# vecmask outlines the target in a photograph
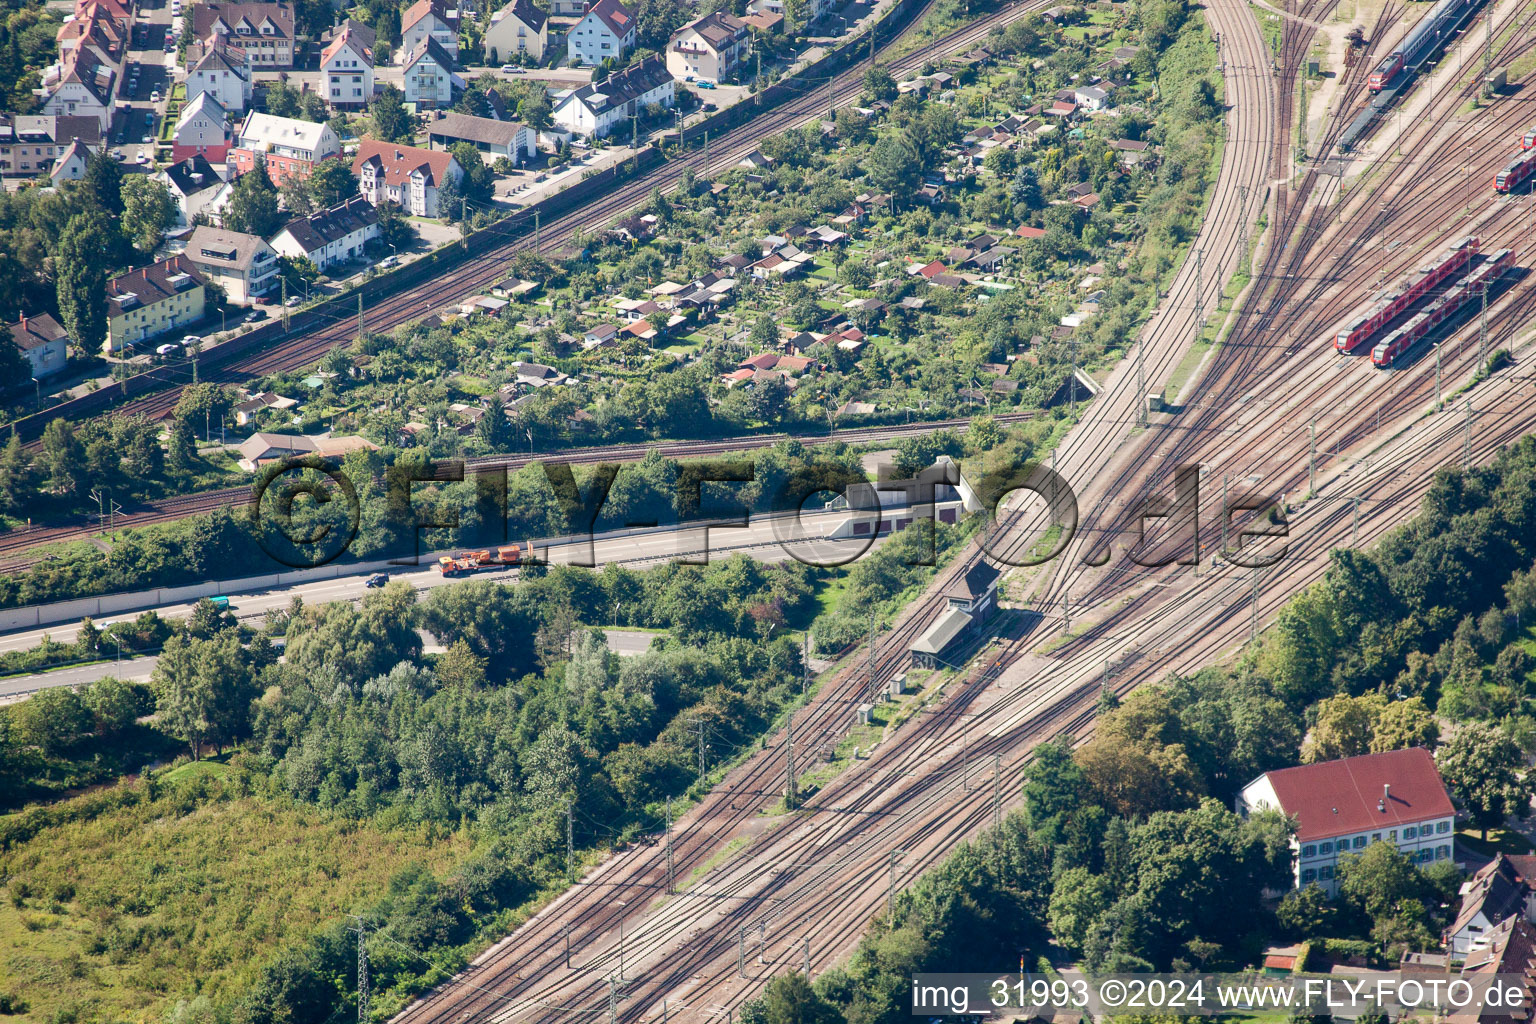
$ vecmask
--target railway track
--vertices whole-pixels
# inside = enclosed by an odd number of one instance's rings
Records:
[[[1169,669],[1187,671],[1218,657],[1243,638],[1251,615],[1267,619],[1296,588],[1322,575],[1329,549],[1357,531],[1350,504],[1309,502],[1296,515],[1292,558],[1261,593],[1232,565],[1214,571],[1196,588],[1184,569],[1145,574],[1128,604],[1113,615],[1114,629],[1092,629],[1000,692],[986,673],[962,683],[937,712],[830,785],[804,815],[788,820],[749,856],[707,875],[709,909],[680,898],[657,900],[629,933],[630,966],[640,964],[642,979],[613,990],[626,1021],[679,1015],[708,1021],[739,1004],[774,971],[800,965],[802,947],[818,967],[846,952],[883,901],[892,850],[901,849],[903,878],[940,857],[991,819],[991,800],[968,798],[966,776],[973,773],[1015,793],[1032,747],[1044,737],[1089,731],[1104,664],[1115,663],[1113,688],[1123,693]],[[1305,315],[1292,266],[1308,266],[1284,245],[1269,250],[1278,282],[1258,290],[1227,346],[1232,355],[1213,361],[1204,378],[1208,409],[1263,380],[1311,380],[1304,367],[1318,354],[1294,336],[1316,336],[1340,310]],[[444,1012],[407,1014],[414,1021],[444,1020],[457,1007],[456,1020],[558,1021],[602,1012],[618,956],[612,924],[589,945],[573,976],[521,987],[515,978],[486,978],[507,988],[482,987],[479,1001],[444,1000]],[[1275,431],[1277,415],[1245,417],[1238,402],[1189,429],[1154,427],[1144,443],[1126,446],[1119,461],[1141,469],[1114,476],[1101,498],[1128,484],[1152,485],[1166,454],[1219,458],[1240,438],[1237,456],[1296,459],[1295,431]],[[1350,482],[1356,494],[1375,505],[1360,523],[1358,541],[1367,544],[1408,515],[1464,425],[1444,411],[1391,438],[1369,453],[1394,469]],[[1536,410],[1521,380],[1505,375],[1475,390],[1488,424],[1471,443],[1471,457],[1482,460],[1536,425]],[[1292,225],[1308,252],[1328,254],[1326,219],[1309,212],[1303,195],[1278,223]],[[1062,448],[1080,465],[1107,458],[1102,431],[1076,431]],[[1456,201],[1453,187],[1444,182],[1426,210],[1400,205],[1401,225],[1422,224],[1427,214],[1447,214]],[[737,945],[754,932],[761,936],[762,961],[737,978]],[[1358,430],[1374,410],[1361,402],[1341,402],[1336,418]],[[1015,636],[989,667],[1023,658],[1038,636]],[[762,802],[768,794],[745,772],[726,781],[745,800]],[[1400,384],[1405,417],[1426,391],[1422,363],[1414,385]],[[1124,512],[1107,515],[1083,545],[1101,544],[1127,517]],[[1519,228],[1517,215],[1486,219],[1495,240]],[[1101,574],[1125,596],[1130,571],[1115,567]],[[1509,295],[1502,323],[1509,327],[1529,302]],[[1320,486],[1326,492],[1348,478],[1336,460]],[[515,937],[536,954],[540,930],[532,924]],[[1277,322],[1293,332],[1292,339],[1266,337]],[[1318,397],[1361,388],[1355,378]],[[643,873],[631,883],[641,900],[647,895]],[[1413,263],[1413,246],[1404,246],[1403,266]],[[1065,573],[1047,596],[1064,593]],[[1353,273],[1342,287],[1357,287],[1363,279]],[[1109,426],[1130,429],[1130,415]]]
[[[560,462],[579,465],[638,461],[654,449],[666,458],[692,458],[767,448],[786,440],[795,440],[809,447],[830,443],[858,444],[899,439],[946,429],[966,429],[969,419],[951,419],[918,423],[844,429],[830,434],[766,434],[716,441],[676,441],[579,447],[537,455],[493,455],[466,459],[466,467],[470,472],[501,467],[513,472],[533,462]],[[129,529],[242,506],[251,501],[251,486],[239,486],[146,502],[114,517],[114,529]],[[41,556],[27,556],[24,552],[45,545],[90,538],[102,532],[98,517],[78,516],[69,521],[0,533],[0,573],[23,571],[42,560]],[[1033,411],[996,414],[995,420],[1005,425],[1024,422],[1035,417]]]
[[[614,949],[581,971],[598,982],[572,989],[563,980],[565,926],[574,945],[599,950],[614,944],[619,923],[641,916],[640,898],[620,905],[606,895],[619,890],[654,895],[665,867],[657,850],[642,848],[615,856],[500,945],[493,947],[455,981],[397,1016],[399,1024],[558,1018],[564,1011],[547,1007],[588,1004],[601,996],[600,970],[613,967]],[[1270,73],[1256,29],[1241,6],[1229,1],[1212,4],[1212,17],[1231,21],[1220,26],[1227,58],[1228,97],[1235,119],[1227,151],[1235,157],[1223,165],[1200,240],[1216,251],[1200,273],[1188,262],[1171,287],[1169,299],[1142,332],[1143,355],[1159,373],[1169,373],[1186,349],[1198,304],[1210,309],[1242,257],[1241,244],[1260,207],[1270,150]],[[875,650],[873,679],[863,659],[826,684],[795,724],[797,746],[841,737],[851,712],[907,660],[907,648],[942,604],[941,589],[975,562],[974,554],[948,573],[906,614]],[[681,873],[696,867],[754,815],[770,791],[781,761],[776,753],[752,758],[737,770],[680,824],[682,840],[674,844],[673,857]],[[1101,464],[1120,446],[1120,432],[1140,398],[1125,367],[1118,370],[1064,447],[1069,466]],[[673,953],[666,977],[651,984],[659,991],[720,954],[719,948],[691,942],[686,914],[680,931],[669,932],[664,943]],[[626,1019],[646,1016],[644,993],[627,996],[620,1009]],[[844,935],[828,947],[818,942],[811,954],[818,964],[847,943]],[[868,918],[862,911],[841,919],[854,935]],[[700,906],[695,900],[673,899],[666,906]],[[732,896],[726,891],[711,903],[718,908]]]

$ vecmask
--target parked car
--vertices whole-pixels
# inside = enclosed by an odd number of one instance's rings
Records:
[[[685,77],[685,82],[693,82],[696,80],[696,76],[690,74]]]
[[[517,66],[510,64],[501,66],[502,73],[507,74],[513,74],[517,72]]]
[[[157,89],[151,92],[150,99],[151,103],[158,103],[161,99],[161,92]]]
[[[706,102],[701,105],[701,110],[704,112],[713,112],[719,109],[716,104],[712,102]]]
[[[111,153],[113,158],[120,161],[125,159],[125,152],[120,148],[112,148]]]
[[[245,316],[244,320],[249,323],[265,318],[267,314],[261,310],[253,310]]]
[[[699,80],[696,84],[698,89],[712,90],[716,88],[715,83],[705,80]]]
[[[384,587],[388,582],[388,576],[382,572],[368,577],[365,583],[365,587],[371,589]]]
[[[135,158],[135,164],[140,165],[147,165],[150,161],[150,157],[145,153],[141,151]]]
[[[384,257],[377,262],[376,266],[381,269],[387,269],[394,266],[398,259],[393,255]]]
[[[155,350],[156,356],[165,357],[171,355],[181,347],[176,341],[159,345]]]
[[[300,305],[303,300],[301,296],[294,295],[296,296],[291,296],[285,301],[284,305],[291,308]]]

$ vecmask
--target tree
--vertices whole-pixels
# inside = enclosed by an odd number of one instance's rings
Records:
[[[174,418],[168,432],[167,463],[172,470],[178,473],[185,473],[191,470],[196,456],[196,436],[190,420],[184,416]]]
[[[875,186],[896,196],[912,194],[916,190],[921,174],[918,151],[904,132],[885,134],[875,145],[869,156],[867,168],[870,180]]]
[[[1327,936],[1336,913],[1323,890],[1314,883],[1288,893],[1282,899],[1276,911],[1276,918],[1281,927],[1294,936],[1304,939]]]
[[[352,172],[349,164],[344,159],[331,159],[320,162],[304,180],[313,203],[319,208],[328,208],[339,204],[359,194],[358,180]]]
[[[1523,759],[1518,745],[1504,732],[1480,723],[1467,723],[1437,752],[1436,762],[1452,793],[1470,813],[1486,841],[1488,829],[1501,823],[1506,814],[1522,815],[1530,800],[1530,783],[1522,776]]]
[[[1037,173],[1032,166],[1021,166],[1015,171],[1009,190],[1009,197],[1014,206],[1030,210],[1040,209],[1043,205],[1043,196]]]
[[[73,497],[83,492],[86,480],[85,452],[72,426],[67,420],[55,419],[48,423],[42,438],[42,460],[47,472],[49,488],[56,493]]]
[[[24,506],[32,496],[32,475],[31,463],[14,429],[4,449],[0,454],[0,509],[13,511]]]
[[[308,288],[320,277],[319,268],[307,257],[279,256],[279,273],[287,283],[288,292],[291,296],[308,294]]]
[[[167,185],[146,175],[134,175],[123,182],[121,192],[123,203],[122,230],[138,251],[146,254],[152,252],[168,229],[175,223],[176,207]]]
[[[211,742],[220,748],[241,734],[248,726],[250,701],[255,696],[237,634],[227,631],[211,639],[203,640],[175,634],[165,643],[151,679],[155,691],[157,721],[164,730],[187,743],[195,760],[200,759],[204,745]]]
[[[838,1024],[843,1017],[835,1007],[817,994],[803,973],[791,972],[774,977],[763,990],[762,1000],[766,1024]]]
[[[1439,727],[1434,715],[1420,696],[1387,703],[1377,716],[1370,743],[1370,752],[1381,752],[1416,746],[1433,749],[1439,738]]]
[[[779,337],[779,333],[777,323],[774,317],[767,313],[762,313],[757,317],[752,326],[749,338],[753,348],[763,350],[770,350],[776,347]]]
[[[494,175],[486,164],[473,144],[468,142],[460,142],[453,145],[450,150],[455,160],[464,172],[457,185],[458,194],[472,205],[486,203],[492,198],[494,186]]]
[[[862,80],[863,90],[872,100],[889,102],[897,98],[898,92],[897,84],[887,68],[883,66],[872,66],[865,71]]]
[[[77,185],[77,189],[88,205],[98,212],[112,216],[120,216],[125,209],[120,191],[123,180],[122,166],[103,149],[88,160],[83,176]]]
[[[95,731],[100,735],[107,736],[119,735],[133,725],[140,713],[139,701],[133,686],[113,677],[106,677],[92,684],[83,691],[83,699],[92,716]]]
[[[484,413],[476,425],[477,434],[493,452],[508,451],[515,441],[515,432],[506,414],[504,404],[499,393],[492,393]]]
[[[94,353],[100,350],[107,337],[106,283],[108,254],[105,249],[116,230],[101,212],[94,211],[75,215],[66,224],[56,244],[53,261],[57,299],[64,326],[75,344],[87,352]]]
[[[403,105],[403,94],[399,88],[393,85],[385,85],[371,106],[370,113],[373,125],[373,137],[386,142],[409,142],[415,137],[415,121]]]
[[[785,414],[790,393],[788,385],[782,375],[769,372],[761,381],[754,381],[747,394],[747,409],[754,418],[763,422],[777,423]]]
[[[264,160],[258,157],[255,168],[236,179],[223,214],[223,225],[229,230],[266,237],[277,231],[285,219],[278,205],[278,193],[266,172]]]
[[[76,741],[91,726],[91,716],[80,696],[66,686],[41,691],[15,706],[11,713],[17,737],[23,745],[37,747],[47,756],[56,756]]]
[[[414,246],[418,235],[414,226],[394,203],[385,202],[376,207],[378,215],[379,242],[396,253],[404,251]]]
[[[1376,720],[1385,705],[1385,697],[1375,692],[1358,697],[1341,695],[1325,699],[1317,705],[1317,719],[1303,747],[1302,758],[1304,762],[1315,763],[1340,759],[1366,753],[1370,750]]]

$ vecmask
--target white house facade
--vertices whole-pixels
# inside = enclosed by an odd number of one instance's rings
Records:
[[[635,46],[637,38],[637,21],[633,13],[618,0],[598,0],[588,8],[580,21],[572,28],[567,37],[567,60],[576,62],[584,66],[597,66],[607,59],[618,59]]]

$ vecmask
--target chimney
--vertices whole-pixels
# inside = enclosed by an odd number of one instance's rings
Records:
[[[1390,783],[1383,783],[1383,802],[1390,801],[1391,797],[1390,790]]]

